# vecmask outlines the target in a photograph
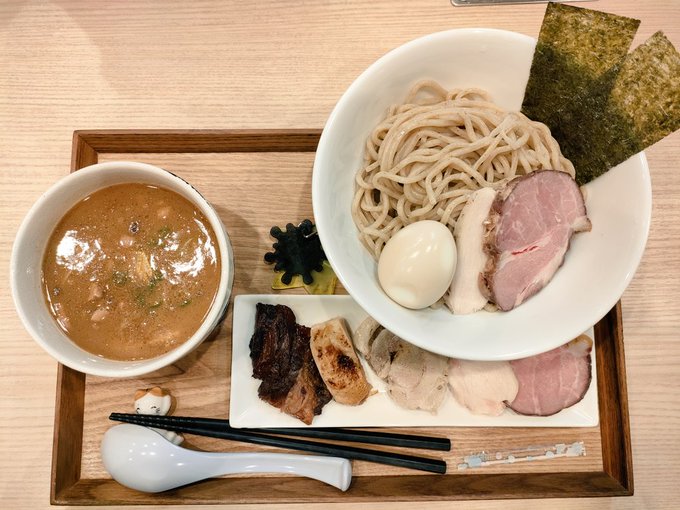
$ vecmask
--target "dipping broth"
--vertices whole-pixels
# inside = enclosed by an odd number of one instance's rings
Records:
[[[88,352],[112,360],[136,360],[154,358],[174,349],[191,337],[198,329],[213,303],[220,281],[220,256],[214,232],[204,215],[186,199],[174,192],[151,185],[130,183],[112,186],[93,193],[69,210],[51,234],[42,264],[43,293],[54,319],[73,342]]]

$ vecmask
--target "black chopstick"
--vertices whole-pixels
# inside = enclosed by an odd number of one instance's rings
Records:
[[[443,451],[450,451],[451,443],[448,438],[402,434],[338,428],[259,428],[257,429],[239,429],[258,433],[262,433],[291,436],[305,437],[372,444],[409,448],[416,448]],[[174,417],[169,417],[174,423],[185,425],[196,425],[205,428],[217,428],[230,427],[229,420],[208,418],[188,417]]]
[[[444,451],[450,451],[452,442],[447,438],[392,433],[336,428],[263,428],[259,429],[245,429],[280,435],[285,435],[316,438],[384,445],[409,448],[417,448]]]
[[[198,435],[298,450],[384,464],[442,474],[446,472],[446,464],[443,460],[424,457],[419,457],[390,452],[376,451],[349,446],[271,436],[251,430],[236,429],[223,424],[221,428],[213,426],[192,425],[191,418],[164,416],[113,413],[108,417],[112,420]]]

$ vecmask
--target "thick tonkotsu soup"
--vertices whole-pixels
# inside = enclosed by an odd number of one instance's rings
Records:
[[[141,184],[120,184],[97,191],[84,199],[68,211],[51,234],[43,260],[42,277],[44,294],[50,310],[58,324],[75,343],[90,353],[113,360],[135,360],[152,358],[164,354],[186,341],[196,332],[212,305],[220,281],[220,256],[214,232],[203,214],[187,200],[174,192],[154,186]]]

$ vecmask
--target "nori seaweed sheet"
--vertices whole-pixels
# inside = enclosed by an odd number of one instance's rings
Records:
[[[565,156],[572,161],[576,170],[576,179],[579,184],[585,184],[676,130],[680,128],[680,55],[670,42],[661,32],[658,32],[608,71],[602,79],[593,84],[589,94],[573,105],[569,112],[565,112],[555,130],[549,125]]]
[[[653,144],[680,128],[680,54],[662,32],[657,32],[628,56],[621,64],[610,97],[610,105],[629,118],[642,149]]]
[[[639,20],[562,4],[548,3],[537,43],[523,102],[522,112],[530,118],[545,123],[553,130],[563,123],[566,129],[571,129],[574,124],[563,122],[562,113],[572,109],[574,102],[578,102],[580,97],[591,97],[590,91],[595,87],[606,90],[607,85],[612,86],[614,76],[608,71],[626,55],[639,25]]]
[[[592,179],[591,175],[600,174],[591,170],[587,161],[582,161],[584,154],[592,145],[599,156],[603,149],[592,137],[605,117],[611,117],[606,113],[608,100],[619,70],[617,66],[625,57],[639,25],[639,20],[563,4],[549,3],[547,7],[534,55],[521,111],[531,119],[545,124],[550,128],[552,136],[558,141],[564,155],[572,161],[576,169],[576,180],[582,184]],[[602,154],[604,161],[595,162],[598,169],[607,162],[607,151]],[[627,140],[624,133],[621,140]]]

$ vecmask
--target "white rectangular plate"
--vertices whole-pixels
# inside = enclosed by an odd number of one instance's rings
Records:
[[[586,395],[579,403],[552,416],[544,417],[521,416],[507,410],[500,416],[494,417],[474,415],[457,403],[450,392],[436,414],[422,411],[404,409],[395,404],[386,392],[385,383],[379,379],[365,361],[361,359],[369,382],[379,391],[359,406],[346,406],[331,400],[323,409],[322,414],[314,418],[311,427],[389,427],[393,426],[416,427],[456,426],[467,427],[588,427],[597,425],[599,419],[595,355],[593,348],[592,355],[592,380]],[[257,303],[286,305],[292,309],[298,323],[308,326],[339,316],[346,320],[350,329],[354,331],[367,315],[351,297],[346,295],[240,295],[235,297],[233,317],[230,423],[233,427],[304,427],[303,423],[259,399],[257,392],[260,381],[252,377],[252,365],[250,357],[249,343],[254,331],[256,307]],[[593,328],[585,333],[594,338]]]

